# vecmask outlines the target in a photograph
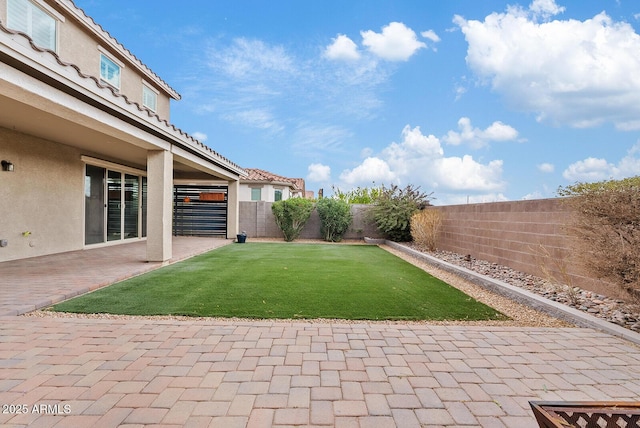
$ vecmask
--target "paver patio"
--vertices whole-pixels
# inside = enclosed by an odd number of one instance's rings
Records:
[[[590,329],[447,326],[430,324],[257,321],[198,319],[108,319],[62,318],[4,315],[0,319],[0,426],[68,427],[163,426],[264,427],[281,426],[395,427],[432,426],[537,427],[528,400],[640,400],[640,348],[624,340]],[[80,277],[95,275],[89,264],[81,266],[73,258],[41,269],[59,272],[47,283],[52,296],[87,287],[87,278],[73,284],[73,270]],[[16,283],[21,262],[0,263],[0,275],[12,269],[13,281],[0,284],[0,297],[22,287],[29,289],[28,268],[23,283]],[[27,292],[14,302],[24,308],[34,304]],[[78,254],[88,264],[93,250]],[[129,258],[130,268],[142,264]],[[125,246],[109,248],[118,253]]]

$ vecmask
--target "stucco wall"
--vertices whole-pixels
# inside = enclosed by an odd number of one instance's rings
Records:
[[[80,154],[73,148],[39,139],[4,128],[0,128],[0,159],[12,161],[16,169],[12,172],[0,172],[0,239],[8,240],[8,246],[0,248],[0,261],[11,260],[79,249],[83,248],[83,165],[80,159]],[[29,237],[22,236],[25,231],[32,232]]]
[[[115,51],[109,50],[98,41],[85,32],[76,22],[67,18],[64,23],[60,25],[59,44],[59,54],[62,60],[78,65],[83,73],[100,78],[100,56],[103,52],[111,59],[123,62],[124,66],[121,70],[121,83],[120,92],[125,95],[131,100],[137,102],[142,106],[143,76],[130,63],[124,63],[125,59]],[[170,120],[170,98],[160,91],[157,97],[157,108],[156,112],[162,119]],[[148,85],[158,90],[147,80]],[[99,51],[98,46],[103,47],[104,51]]]
[[[291,198],[291,192],[289,187],[280,185],[264,184],[250,184],[240,183],[240,201],[251,201],[251,188],[261,188],[261,201],[268,202],[275,202],[275,190],[282,190],[282,199],[285,200]]]
[[[98,48],[100,42],[88,33],[72,18],[65,16],[65,22],[58,22],[58,40],[57,53],[63,61],[72,63],[78,66],[83,73],[99,78],[100,74],[100,52]],[[120,92],[125,95],[131,100],[137,102],[142,106],[142,94],[143,74],[138,72],[131,64],[125,62],[125,58],[114,51],[107,51],[108,56],[121,62],[125,65],[121,70],[121,83]],[[162,119],[170,120],[170,98],[161,90],[157,98],[157,113]],[[7,18],[7,0],[0,0],[0,19],[6,26]],[[63,9],[56,7],[57,12],[63,14]],[[149,86],[159,89],[147,81]]]
[[[253,237],[264,238],[283,238],[282,232],[275,223],[275,219],[271,210],[272,203],[268,202],[248,202],[244,201],[240,203],[240,218],[239,227],[240,231],[246,231],[249,238]],[[344,239],[362,239],[365,237],[381,237],[374,225],[367,223],[366,216],[367,205],[352,205],[353,220],[351,226],[347,233],[345,234]],[[320,231],[320,220],[317,211],[314,210],[309,220],[306,224],[300,236],[301,239],[322,239]]]
[[[438,243],[438,249],[456,252],[510,267],[516,270],[548,279],[551,275],[558,281],[601,293],[615,296],[619,294],[615,287],[589,277],[571,251],[571,241],[564,230],[570,215],[560,199],[517,201],[433,207],[443,213],[444,219]]]

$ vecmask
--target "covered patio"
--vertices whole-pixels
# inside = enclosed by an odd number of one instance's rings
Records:
[[[147,262],[147,251],[146,242],[142,240],[120,245],[115,245],[4,262],[0,262],[0,316],[22,314],[51,305],[69,298],[158,268],[228,244],[234,241],[228,239],[193,237],[172,237],[172,258],[167,262]]]

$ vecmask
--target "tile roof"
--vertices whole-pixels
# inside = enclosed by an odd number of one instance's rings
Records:
[[[80,78],[93,82],[98,90],[103,91],[108,91],[114,98],[123,100],[128,105],[133,107],[150,118],[155,120],[159,126],[163,126],[178,133],[186,142],[228,165],[232,168],[240,172],[240,175],[244,175],[241,167],[212,149],[184,131],[162,118],[156,113],[136,102],[131,100],[125,95],[121,93],[110,85],[104,84],[96,76],[84,74],[81,70],[78,65],[68,62],[63,61],[55,51],[38,46],[31,37],[23,32],[7,28],[0,20],[0,30],[7,34],[20,36],[27,40],[31,48],[37,52],[51,55],[55,59],[56,63],[65,68],[70,68],[74,70]]]
[[[289,178],[272,173],[261,169],[249,168],[243,168],[249,175],[240,181],[251,182],[267,182],[271,183],[275,182],[289,185],[291,187],[296,190],[304,190],[304,179],[298,178]]]

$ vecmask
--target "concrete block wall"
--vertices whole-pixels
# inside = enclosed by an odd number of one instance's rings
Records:
[[[282,231],[278,228],[271,210],[272,202],[254,202],[244,201],[240,203],[240,214],[239,231],[246,231],[249,237],[266,238],[274,238],[283,239]],[[369,223],[366,217],[367,205],[352,205],[353,220],[351,226],[345,235],[343,239],[362,239],[365,237],[378,238],[382,237],[374,225]],[[315,209],[301,233],[300,239],[322,239],[320,231],[320,219]]]
[[[551,199],[516,201],[475,204],[431,207],[443,213],[444,219],[438,242],[438,249],[463,254],[507,266],[513,269],[547,279],[553,279],[599,293],[614,296],[620,296],[616,287],[593,278],[588,275],[571,249],[571,238],[566,233],[566,225],[571,215],[562,203],[561,199]]]

